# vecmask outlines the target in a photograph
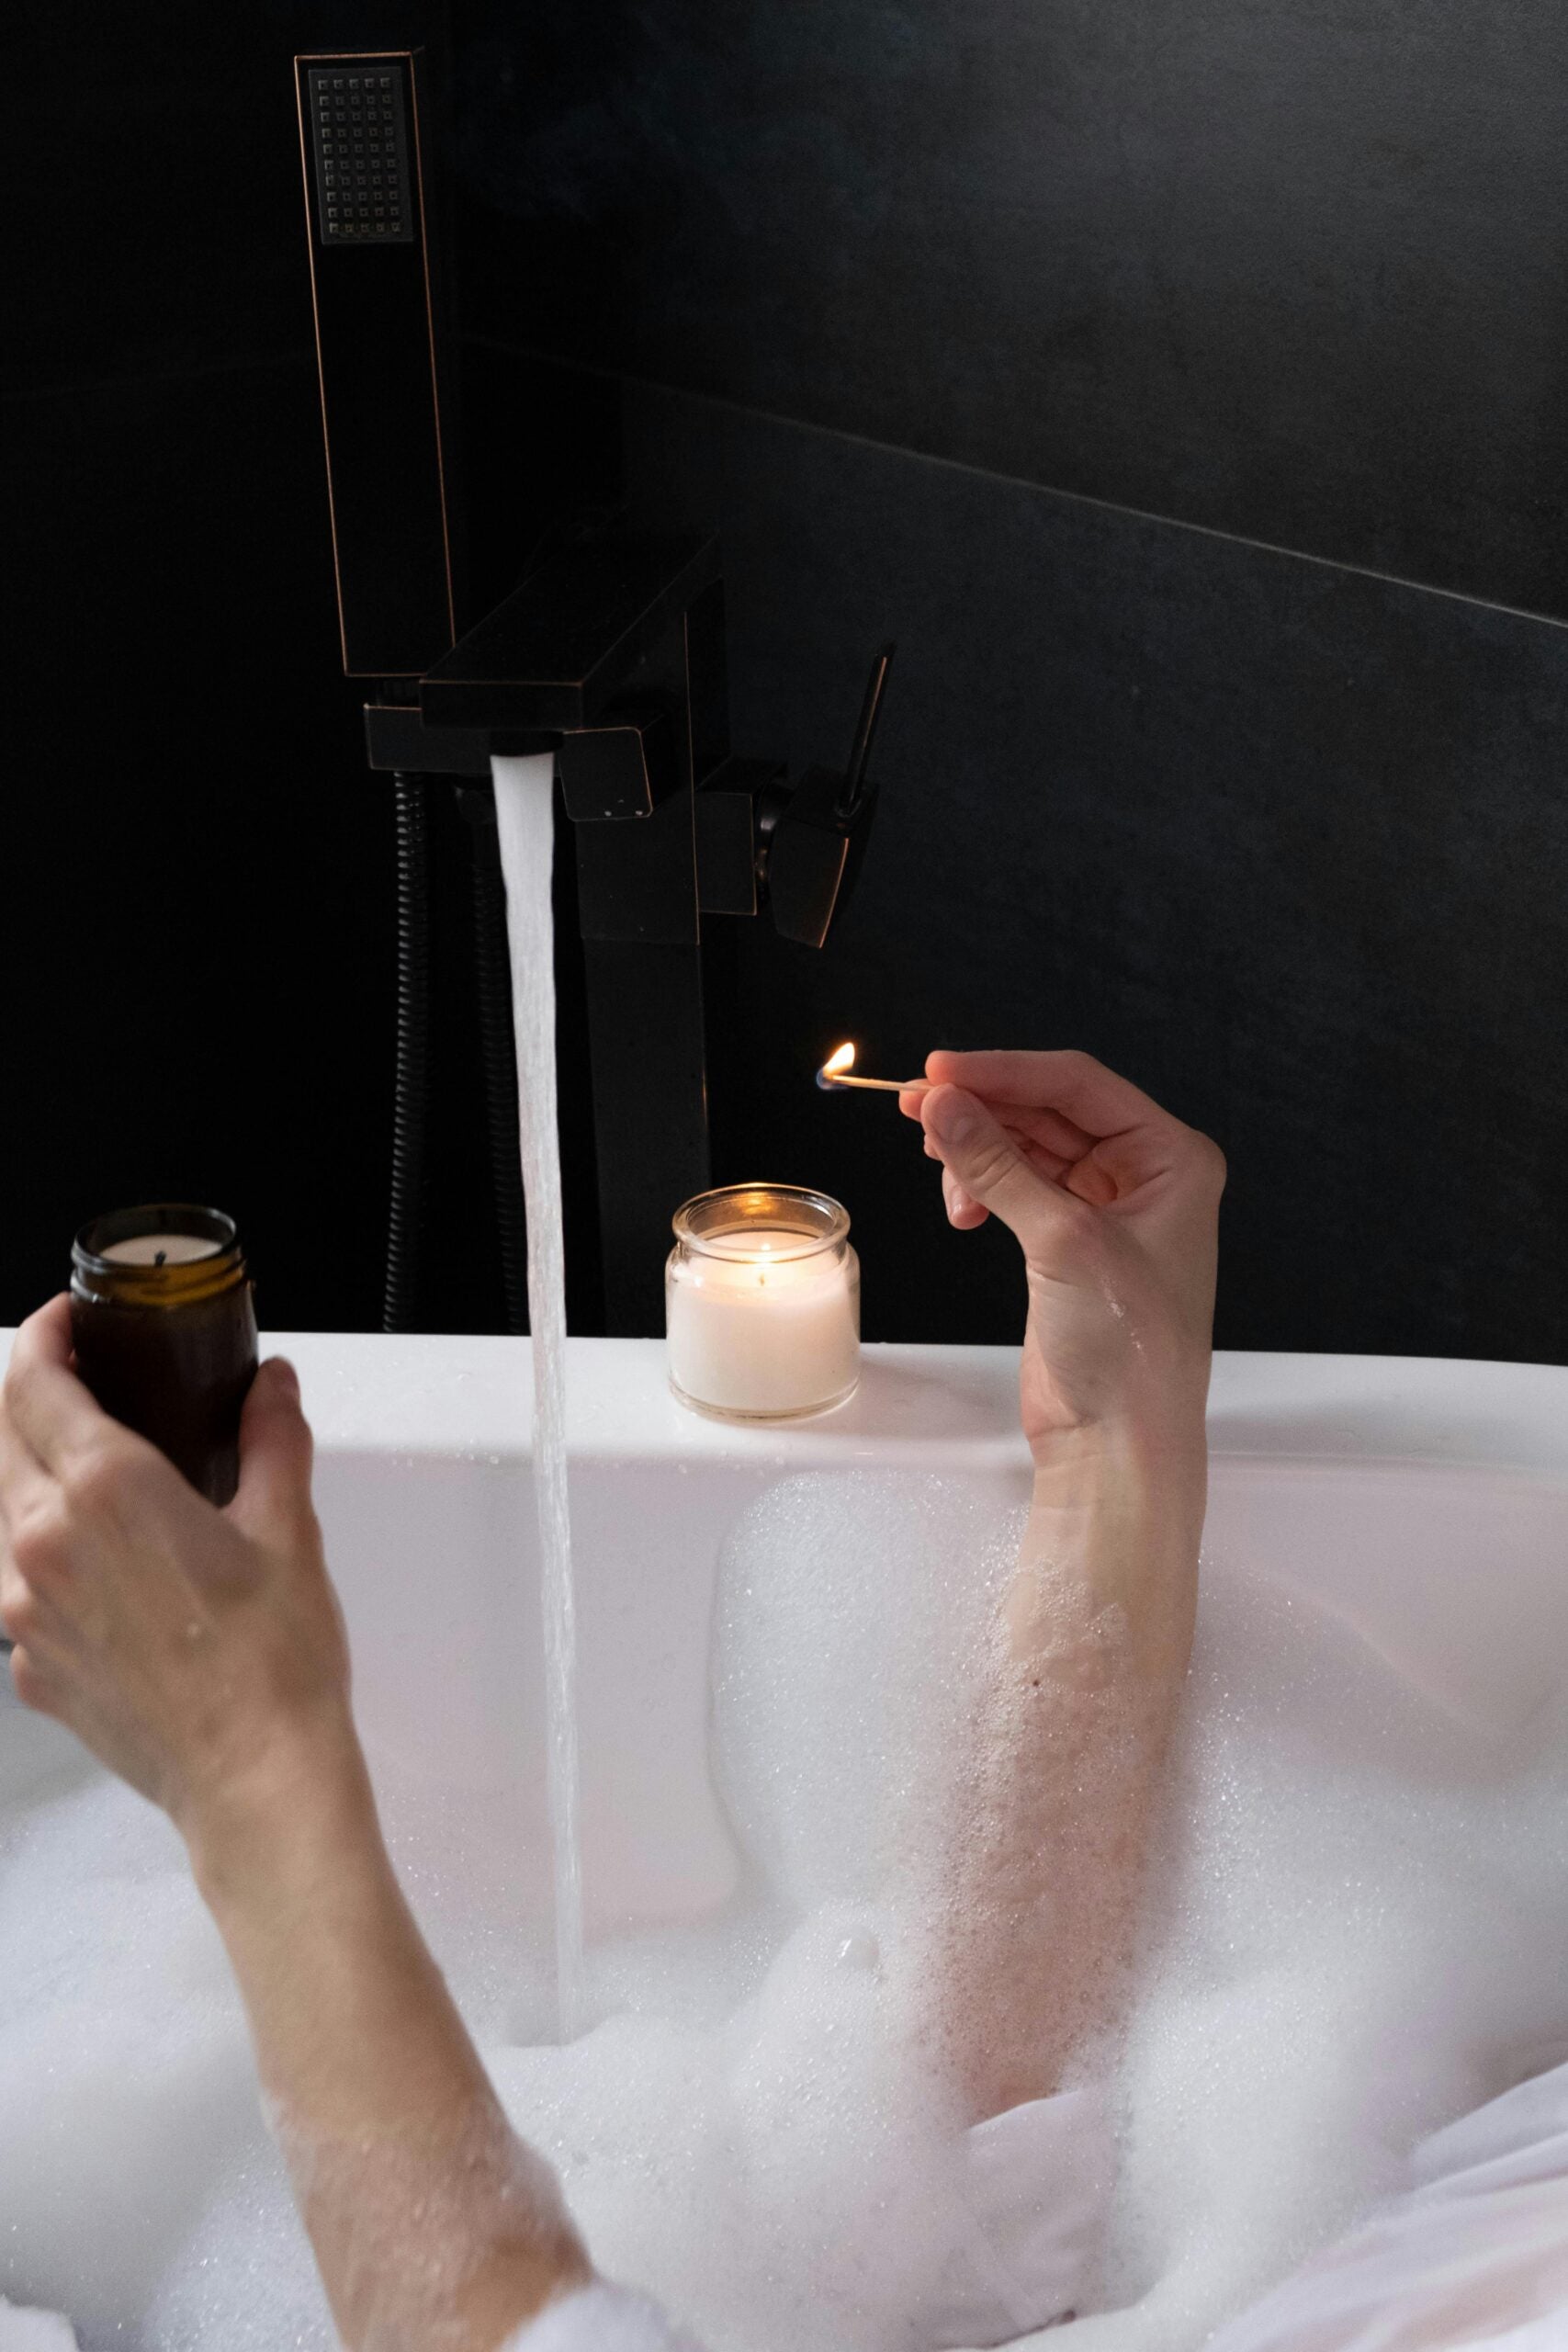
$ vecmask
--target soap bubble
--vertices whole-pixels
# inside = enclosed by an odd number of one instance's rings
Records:
[[[714,1635],[714,1768],[742,1847],[776,1896],[795,1911],[828,1901],[886,1899],[902,1892],[918,1868],[952,1786],[962,1736],[986,1673],[993,1605],[1015,1557],[1022,1511],[998,1513],[995,1483],[874,1474],[792,1478],[770,1489],[735,1528],[721,1563]]]
[[[1136,2003],[1119,2072],[1124,2142],[1104,2301],[1124,2306],[1079,2328],[1092,2352],[1166,2352],[1192,2344],[1405,2181],[1405,2154],[1416,2140],[1568,2053],[1568,1999],[1560,1958],[1568,1938],[1568,1728],[1559,1709],[1542,1715],[1508,1754],[1430,1706],[1351,1634],[1306,1605],[1223,1563],[1208,1562],[1186,1724],[1174,1758]]]
[[[991,1621],[1019,1528],[991,1483],[859,1474],[782,1480],[730,1530],[715,1600],[712,1736],[715,1775],[746,1863],[740,1894],[718,1916],[602,1946],[592,1956],[596,2029],[565,2049],[550,2044],[547,1921],[525,1933],[498,1894],[505,1825],[425,1818],[416,1791],[397,1791],[398,1853],[512,2118],[547,2154],[604,2268],[657,2294],[718,2352],[917,2352],[919,2310],[954,2225],[954,2122],[910,2028],[932,1865],[971,1764],[976,1693],[996,1690]],[[1110,2064],[1122,2152],[1104,2274],[1090,2314],[1040,2339],[1057,2352],[1195,2352],[1214,2324],[1396,2186],[1414,2139],[1568,2052],[1568,1725],[1559,1701],[1503,1739],[1446,1713],[1349,1630],[1235,1560],[1207,1563],[1189,1705],[1167,1772],[1125,2031]],[[168,1825],[0,1693],[0,2295],[71,2315],[82,2352],[329,2352],[333,2337],[277,2154],[261,2123],[240,2007]],[[52,2352],[72,2341],[57,2321],[0,2307],[0,2352]]]
[[[13,2306],[0,2298],[0,2352],[78,2352],[77,2339],[69,2324],[55,2314]]]

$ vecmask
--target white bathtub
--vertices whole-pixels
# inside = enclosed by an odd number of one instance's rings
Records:
[[[570,1436],[579,1609],[585,1890],[590,1934],[702,1913],[733,1886],[737,1860],[709,1785],[707,1636],[717,1550],[740,1508],[773,1480],[801,1472],[863,1468],[960,1474],[1021,1498],[1028,1462],[1015,1422],[1015,1352],[987,1348],[870,1347],[858,1396],[822,1420],[770,1429],[729,1428],[683,1411],[668,1394],[660,1343],[580,1339],[570,1343]],[[281,1334],[264,1344],[296,1360],[319,1443],[318,1497],[353,1641],[356,1706],[397,1844],[412,1870],[431,1839],[447,1867],[464,1850],[482,1905],[537,1917],[548,1887],[536,1546],[526,1471],[532,1384],[528,1342],[481,1337]],[[1506,1736],[1559,1677],[1568,1638],[1568,1368],[1425,1359],[1220,1353],[1211,1392],[1208,1552],[1321,1600],[1461,1717]]]
[[[1017,1430],[1012,1351],[901,1346],[869,1349],[858,1397],[824,1420],[769,1430],[732,1429],[692,1416],[669,1397],[658,1343],[579,1340],[570,1347],[570,1436],[579,1607],[585,1889],[590,1935],[694,1914],[722,1901],[737,1862],[708,1783],[707,1635],[717,1549],[742,1504],[781,1475],[864,1467],[964,1474],[1021,1498],[1028,1461]],[[1319,1598],[1460,1716],[1503,1736],[1538,1704],[1568,1655],[1568,1370],[1508,1364],[1251,1353],[1217,1358],[1211,1405],[1210,1552]],[[297,1360],[321,1449],[319,1489],[331,1560],[351,1625],[358,1712],[400,1848],[413,1860],[429,1837],[450,1863],[454,1826],[466,1824],[497,1902],[537,1913],[548,1883],[536,1544],[524,1469],[532,1387],[527,1343],[495,1339],[298,1335],[276,1341]]]
[[[300,1335],[270,1340],[295,1358],[321,1450],[317,1494],[353,1642],[355,1697],[396,1857],[441,1955],[504,2040],[537,2040],[544,2018],[487,2003],[482,1956],[547,1949],[550,1905],[536,1550],[525,1457],[531,1400],[527,1340]],[[662,1347],[628,1340],[572,1340],[571,1488],[578,1580],[585,1891],[590,1943],[624,1951],[623,1935],[720,1913],[743,1867],[710,1779],[710,1620],[719,1550],[739,1512],[775,1479],[815,1470],[902,1470],[972,1479],[1004,1499],[1027,1492],[1012,1349],[869,1348],[861,1395],[830,1419],[773,1430],[734,1430],[686,1414],[665,1391]],[[1568,1668],[1568,1371],[1549,1366],[1289,1355],[1219,1355],[1211,1402],[1210,1562],[1322,1611],[1384,1659],[1461,1731],[1467,1754],[1511,1747]],[[0,2251],[0,2290],[72,2307],[87,2345],[164,2345],[164,2334],[135,2334],[147,2281],[122,2252],[93,2259],[44,2222]],[[152,2217],[109,2165],[30,2142],[8,2161],[49,2172],[55,2211],[124,2209],[117,2227],[175,2259],[200,2196],[173,2177]],[[122,2118],[167,2107],[164,2145],[178,2153],[190,2126],[158,2060],[119,2093]],[[1287,2224],[1262,2212],[1254,2226],[1275,2250],[1226,2287],[1229,2297],[1264,2285],[1286,2259]],[[43,1725],[28,1768],[89,1786],[65,1736]],[[1155,2304],[1143,2344],[1198,2343],[1197,2301],[1167,2323]],[[225,2011],[222,2100],[244,2099],[243,2048]],[[92,2061],[84,2050],[72,2098],[92,2109]],[[105,1912],[104,1972],[113,1984],[113,1912]],[[1379,2183],[1364,2163],[1344,2211]],[[1438,2102],[1475,2098],[1457,2074]],[[1330,2200],[1320,2208],[1318,2230],[1340,2226]],[[10,1865],[0,1834],[0,1896]]]

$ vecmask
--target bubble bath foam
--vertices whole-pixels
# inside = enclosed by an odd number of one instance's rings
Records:
[[[572,1453],[579,1552],[590,2032],[559,2045],[548,1918],[547,1836],[523,1898],[488,1892],[515,1862],[510,1815],[479,1819],[487,1741],[524,1737],[519,1804],[543,1773],[536,1584],[516,1600],[517,1464],[486,1456],[517,1415],[505,1342],[408,1342],[406,1393],[357,1405],[351,1341],[299,1341],[308,1404],[321,1400],[324,1519],[359,1664],[358,1702],[396,1856],[515,2123],[550,2157],[604,2269],[657,2294],[717,2352],[913,2352],[933,2247],[951,2216],[953,2131],[908,2041],[905,1990],[922,1956],[921,1869],[964,1753],[965,1703],[1019,1526],[1010,1363],[874,1350],[849,1419],[785,1439],[694,1423],[662,1396],[658,1350],[590,1342]],[[1180,1739],[1168,1769],[1126,2030],[1107,2052],[1121,2159],[1096,2308],[1047,2340],[1089,2352],[1184,2352],[1396,2183],[1414,2140],[1568,2052],[1568,1751],[1560,1662],[1568,1656],[1567,1502],[1557,1480],[1438,1464],[1217,1459],[1197,1648]],[[0,1692],[0,2295],[70,2313],[85,2352],[267,2352],[333,2340],[276,2153],[261,2122],[239,2007],[172,1830],[6,1692]],[[704,1876],[685,1740],[731,1865]],[[422,1451],[396,1439],[400,1411],[430,1432]]]

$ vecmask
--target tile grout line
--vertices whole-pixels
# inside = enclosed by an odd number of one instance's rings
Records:
[[[725,410],[795,431],[1035,492],[1040,496],[1154,524],[1327,571],[1338,572],[1567,633],[1568,618],[1307,550],[989,468],[969,460],[945,457],[745,403],[725,395],[697,391],[604,366],[593,365],[486,334],[463,337],[477,348],[489,349]]]

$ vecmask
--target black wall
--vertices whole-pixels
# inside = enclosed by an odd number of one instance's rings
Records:
[[[263,1275],[262,1309],[271,1323],[369,1324],[377,1315],[387,1151],[391,858],[386,814],[359,762],[354,704],[339,682],[289,62],[309,12],[162,5],[133,11],[62,0],[15,28],[7,81],[7,263],[11,286],[1,428],[7,510],[7,755],[0,907],[5,957],[2,1318],[14,1319],[62,1281],[73,1227],[97,1208],[143,1198],[210,1197],[240,1216]]]
[[[1219,1336],[1229,1344],[1558,1358],[1566,1354],[1560,1170],[1568,1162],[1562,747],[1568,707],[1568,154],[1559,132],[1568,25],[1553,0],[1232,0],[1180,12],[1099,0],[838,0],[832,7],[454,0],[450,18],[472,490],[487,578],[500,580],[538,516],[569,497],[720,531],[728,555],[737,739],[804,763],[842,750],[872,645],[901,644],[878,755],[885,803],[857,902],[822,957],[743,930],[714,1027],[717,1173],[799,1176],[840,1191],[856,1217],[871,1336],[1005,1338],[1016,1329],[1015,1270],[998,1236],[950,1237],[917,1147],[886,1104],[817,1096],[808,1072],[841,1034],[896,1072],[934,1043],[1071,1042],[1102,1054],[1222,1139],[1232,1158]],[[5,868],[7,1157],[0,1316],[51,1287],[72,1223],[108,1201],[160,1190],[210,1193],[244,1216],[275,1325],[375,1320],[389,1112],[389,810],[359,765],[352,695],[336,677],[288,70],[293,47],[399,33],[395,10],[162,7],[53,9],[20,88],[21,254],[39,263],[13,341],[5,446],[23,543]],[[483,1325],[493,1317],[456,833],[443,838],[442,1114],[431,1321]]]

